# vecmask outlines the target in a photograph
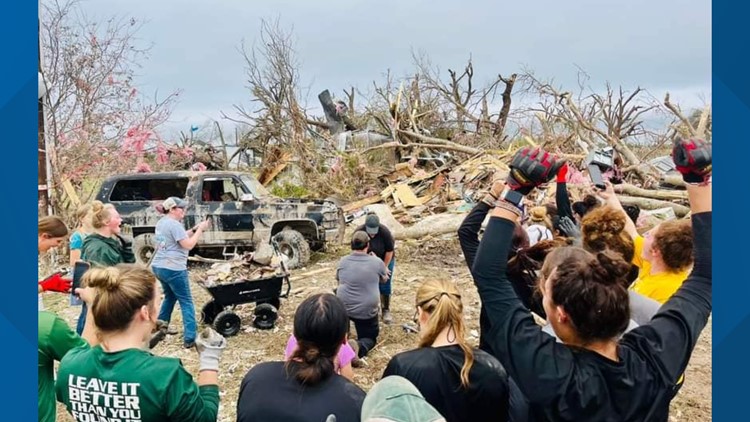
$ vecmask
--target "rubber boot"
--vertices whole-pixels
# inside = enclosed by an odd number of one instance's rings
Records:
[[[382,319],[385,324],[390,324],[394,321],[389,309],[390,307],[390,295],[380,294],[381,301],[382,313]]]

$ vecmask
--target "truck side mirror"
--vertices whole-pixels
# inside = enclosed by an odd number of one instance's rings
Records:
[[[243,202],[253,202],[255,199],[252,193],[243,193],[240,198],[240,201]]]

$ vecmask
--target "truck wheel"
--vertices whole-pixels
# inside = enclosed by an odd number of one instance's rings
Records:
[[[138,264],[147,265],[150,261],[155,251],[155,248],[153,242],[153,233],[147,233],[136,236],[133,240],[132,248]]]
[[[279,251],[286,263],[287,268],[293,269],[302,267],[308,263],[310,258],[310,246],[302,234],[295,230],[283,230],[274,236],[279,248]]]
[[[230,337],[236,335],[240,331],[241,325],[241,320],[238,315],[231,311],[221,311],[216,317],[213,324],[215,330],[224,337]]]
[[[256,328],[260,329],[265,330],[273,329],[275,323],[278,317],[278,309],[269,303],[257,304],[254,311],[254,317],[253,324]]]

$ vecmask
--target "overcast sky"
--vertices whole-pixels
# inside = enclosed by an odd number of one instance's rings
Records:
[[[310,87],[310,106],[317,106],[315,95],[326,88],[341,98],[343,89],[354,85],[367,90],[374,80],[381,80],[388,69],[400,76],[413,70],[411,50],[424,51],[441,69],[462,67],[470,55],[473,59],[476,79],[489,82],[497,73],[507,75],[527,67],[569,89],[576,89],[577,66],[587,71],[593,86],[607,81],[630,88],[641,85],[661,100],[666,90],[685,107],[704,105],[711,95],[711,0],[635,0],[621,1],[583,0],[562,1],[434,0],[328,1],[284,0],[85,0],[81,6],[90,18],[99,20],[113,15],[147,20],[139,35],[144,42],[154,43],[149,59],[143,64],[138,81],[144,90],[165,92],[179,88],[184,92],[166,129],[187,131],[193,123],[200,125],[211,119],[220,119],[220,110],[233,114],[233,104],[249,104],[249,93],[245,87],[244,62],[238,50],[243,39],[251,45],[260,33],[260,19],[280,20],[281,25],[294,31],[303,84]]]

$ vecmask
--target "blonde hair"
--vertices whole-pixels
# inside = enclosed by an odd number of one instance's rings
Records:
[[[130,324],[134,315],[142,306],[150,304],[155,299],[156,285],[156,277],[145,267],[133,264],[119,264],[113,267],[101,268],[97,267],[89,269],[82,277],[83,285],[97,289],[97,294],[91,306],[92,313],[98,329],[102,332],[114,332],[126,329]]]
[[[82,204],[84,205],[79,206],[74,215],[76,224],[85,228],[88,226],[91,226],[92,210],[92,203]]]
[[[463,306],[460,293],[455,283],[443,280],[428,280],[418,287],[416,298],[416,305],[424,312],[429,313],[429,318],[423,327],[419,347],[429,347],[433,344],[439,333],[449,326],[455,333],[455,340],[464,353],[465,360],[460,374],[462,387],[469,387],[469,373],[474,361],[474,351],[467,343],[465,337],[465,328],[463,320]]]
[[[58,238],[66,236],[68,233],[68,229],[62,219],[56,216],[47,216],[38,219],[38,235],[46,234],[52,238]]]
[[[108,224],[112,217],[111,211],[115,209],[112,204],[105,204],[100,201],[96,200],[91,203],[91,223],[93,228],[98,229],[102,228]]]

